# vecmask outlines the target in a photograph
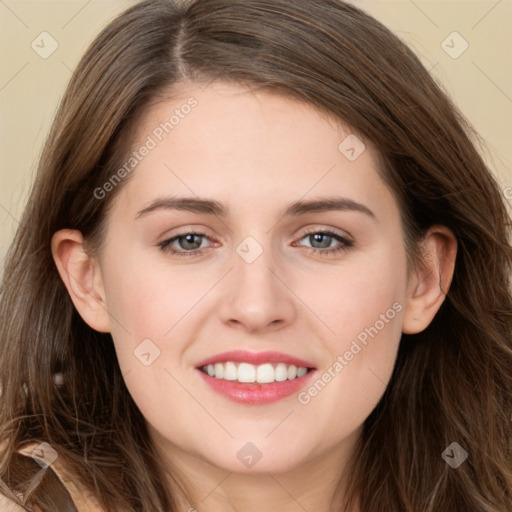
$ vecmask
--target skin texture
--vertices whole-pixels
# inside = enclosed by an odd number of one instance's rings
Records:
[[[192,96],[199,103],[143,158],[116,197],[107,220],[106,241],[97,255],[86,254],[80,231],[63,230],[54,234],[52,248],[57,267],[81,316],[94,330],[111,332],[126,385],[148,423],[149,430],[162,455],[171,461],[201,511],[311,510],[327,511],[336,481],[353,449],[364,422],[381,398],[392,372],[401,334],[419,332],[429,324],[440,307],[452,279],[457,244],[451,232],[441,225],[430,228],[423,245],[427,264],[408,270],[399,210],[394,197],[376,171],[376,154],[369,140],[359,157],[351,162],[337,146],[351,133],[350,128],[327,118],[307,104],[263,91],[252,92],[240,85],[215,82],[207,86],[189,82],[174,99],[155,102],[140,121],[133,149],[140,148],[155,129]],[[300,404],[296,394],[269,405],[235,404],[206,387],[195,367],[202,359],[228,350],[279,351],[311,361],[317,369],[316,380],[344,354],[362,331],[374,325],[395,304],[395,314],[308,404]],[[228,216],[161,209],[136,218],[136,214],[156,199],[173,195],[215,199],[231,210]],[[367,206],[375,217],[356,211],[315,212],[295,217],[283,216],[283,209],[294,201],[340,196]],[[180,257],[164,252],[157,244],[193,230],[207,235],[192,241],[204,251],[199,255]],[[134,355],[134,349],[147,338],[161,351],[152,364],[146,367]],[[264,251],[250,264],[235,251],[247,236],[253,237]],[[252,442],[263,456],[252,468],[246,467],[236,455],[247,442]],[[352,241],[353,245],[333,254],[321,253],[343,245],[334,238],[317,241],[306,233],[332,231]],[[171,243],[177,251],[187,252],[187,239]],[[184,511],[191,505],[183,499]]]

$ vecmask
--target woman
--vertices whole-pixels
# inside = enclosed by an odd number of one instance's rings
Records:
[[[1,298],[1,491],[19,510],[172,511],[303,510],[326,511],[512,511],[512,382],[509,218],[498,187],[471,140],[471,129],[409,49],[371,16],[339,0],[306,1],[152,0],[139,3],[117,18],[94,40],[71,79],[42,155],[36,182],[6,263]]]

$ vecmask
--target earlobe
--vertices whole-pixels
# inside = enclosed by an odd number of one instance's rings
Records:
[[[408,292],[405,302],[402,330],[405,334],[415,334],[424,330],[432,321],[444,301],[450,287],[453,278],[457,249],[457,241],[452,231],[445,226],[435,225],[428,230],[423,240],[422,248],[423,256],[423,262],[411,273]]]
[[[83,319],[90,327],[100,332],[110,332],[110,319],[107,308],[106,298],[101,271],[98,261],[86,252],[81,231],[75,230],[63,229],[55,233],[52,238],[52,254],[60,276],[76,308]]]

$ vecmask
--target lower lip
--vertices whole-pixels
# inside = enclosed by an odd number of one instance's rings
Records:
[[[251,383],[241,383],[237,381],[230,381],[209,376],[201,370],[197,370],[206,383],[215,391],[221,395],[237,403],[252,405],[260,405],[272,403],[285,398],[297,392],[309,382],[316,370],[311,370],[303,376],[292,380],[265,384]]]

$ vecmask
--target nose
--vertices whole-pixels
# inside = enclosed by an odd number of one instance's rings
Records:
[[[225,283],[227,290],[220,300],[219,314],[222,321],[233,327],[250,332],[261,332],[279,329],[291,324],[295,320],[297,312],[294,300],[294,294],[286,280],[286,273],[279,271],[276,267],[271,250],[264,249],[262,253],[255,261],[249,262],[237,254],[233,256],[234,267],[226,278]]]

